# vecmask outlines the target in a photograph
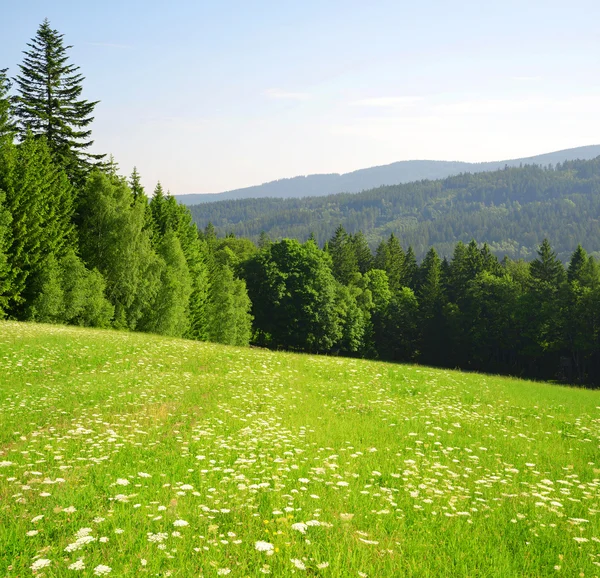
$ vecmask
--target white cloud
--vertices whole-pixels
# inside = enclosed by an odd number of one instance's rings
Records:
[[[307,100],[311,98],[311,94],[302,92],[290,92],[275,88],[265,90],[265,95],[269,97],[269,98],[287,100]]]

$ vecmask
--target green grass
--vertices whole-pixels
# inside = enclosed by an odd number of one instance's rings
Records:
[[[337,358],[287,354],[125,333],[0,322],[0,576],[92,576],[99,564],[112,568],[111,576],[219,576],[291,576],[575,576],[600,576],[600,393],[476,374]],[[257,540],[273,544],[272,555],[255,549]],[[35,560],[49,560],[48,566],[32,571]],[[81,557],[84,570],[68,569]],[[76,533],[90,537],[76,543]]]

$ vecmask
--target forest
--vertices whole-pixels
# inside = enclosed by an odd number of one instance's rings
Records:
[[[210,221],[221,235],[231,233],[257,240],[262,230],[274,238],[290,237],[305,241],[312,233],[320,245],[329,239],[340,224],[351,234],[362,231],[373,250],[393,232],[405,246],[411,245],[418,259],[422,259],[432,245],[441,256],[451,257],[455,243],[461,241],[467,243],[473,238],[487,245],[500,259],[506,255],[514,259],[533,259],[543,239],[551,236],[559,258],[566,263],[579,241],[595,257],[600,257],[600,228],[597,223],[600,212],[600,157],[589,161],[575,160],[546,166],[528,165],[472,174],[466,173],[441,180],[427,180],[373,189],[360,193],[289,199],[268,198],[231,200],[190,206],[194,220],[202,228]]]
[[[409,362],[595,385],[600,384],[600,268],[592,252],[600,249],[598,224],[600,160],[568,162],[548,169],[532,166],[382,188],[361,194],[285,201],[266,199],[204,205],[191,211],[157,184],[150,198],[143,189],[137,170],[125,178],[112,157],[90,153],[92,113],[97,103],[81,99],[83,76],[69,60],[63,36],[45,20],[32,40],[16,77],[0,71],[0,318],[139,331],[238,345]],[[277,227],[291,225],[286,235],[305,239],[280,238]],[[198,229],[199,211],[209,220]],[[521,248],[538,245],[533,255]],[[544,236],[549,231],[558,252]],[[405,217],[384,221],[401,212]]]

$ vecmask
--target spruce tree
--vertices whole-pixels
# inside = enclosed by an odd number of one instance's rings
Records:
[[[333,265],[332,272],[335,278],[344,285],[350,284],[354,278],[355,273],[359,272],[359,266],[353,243],[352,237],[346,232],[342,225],[338,225],[333,237],[329,240],[328,251],[331,256]]]
[[[143,198],[147,201],[144,188],[141,184],[141,178],[138,172],[136,167],[134,166],[129,182],[129,186],[133,195],[134,202],[139,201],[137,200]]]
[[[0,188],[6,195],[6,207],[12,215],[7,253],[11,274],[10,292],[4,294],[9,302],[10,315],[19,318],[26,317],[27,303],[31,303],[40,288],[38,276],[42,273],[46,259],[51,255],[58,261],[74,243],[73,212],[73,190],[64,172],[53,163],[45,140],[35,140],[30,134],[20,146],[6,144],[0,162]]]
[[[406,252],[403,265],[402,280],[402,285],[415,290],[418,276],[418,267],[415,254],[412,246],[409,246]]]
[[[67,52],[72,46],[65,46],[63,40],[64,35],[51,28],[47,18],[39,27],[35,37],[27,45],[30,49],[24,52],[25,56],[16,80],[17,91],[15,113],[18,118],[20,134],[23,140],[29,131],[37,137],[45,137],[55,161],[65,169],[71,181],[80,185],[92,166],[97,163],[104,155],[91,154],[85,151],[92,145],[90,125],[94,118],[92,114],[97,103],[81,99],[83,76],[79,72],[79,67],[70,64]]]
[[[368,271],[373,268],[373,256],[365,236],[361,230],[352,237],[352,242],[358,265],[359,272],[364,275]]]

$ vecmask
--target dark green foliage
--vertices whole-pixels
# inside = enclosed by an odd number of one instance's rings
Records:
[[[46,19],[39,27],[36,35],[28,45],[23,62],[20,66],[20,73],[16,79],[17,96],[15,109],[22,139],[30,132],[36,136],[42,136],[46,139],[54,160],[64,168],[72,182],[81,184],[91,166],[104,156],[85,152],[93,143],[89,126],[93,120],[92,112],[97,103],[81,99],[83,76],[78,72],[79,68],[69,63],[67,53],[70,46],[64,46],[63,35],[51,28],[49,23]]]
[[[600,255],[600,230],[595,219],[600,212],[600,158],[588,161],[568,161],[550,169],[530,165],[474,174],[464,174],[437,181],[420,181],[399,185],[382,187],[357,193],[293,199],[261,198],[204,203],[190,208],[199,227],[211,221],[220,233],[230,232],[256,240],[262,230],[275,240],[285,236],[305,240],[312,231],[319,245],[331,238],[340,223],[350,235],[362,230],[373,250],[393,232],[403,247],[412,246],[418,259],[422,259],[430,247],[434,246],[441,256],[451,256],[457,241],[468,243],[473,238],[488,244],[490,252],[501,258],[505,255],[530,260],[536,256],[536,247],[550,234],[560,259],[566,261],[579,240],[589,252]]]
[[[328,351],[341,339],[341,333],[336,308],[336,285],[326,257],[312,241],[302,244],[296,241],[285,239],[271,245],[247,261],[243,269],[243,275],[246,281],[251,301],[258,343],[274,347],[310,351]]]
[[[359,270],[358,260],[353,239],[344,229],[340,224],[336,230],[333,237],[328,241],[327,250],[332,260],[332,271],[336,280],[345,285],[350,284]]]
[[[372,269],[374,265],[374,258],[365,236],[362,231],[357,231],[359,232],[352,236],[352,242],[357,262],[359,272],[363,274]]]
[[[375,348],[380,358],[391,361],[409,362],[414,361],[418,355],[419,343],[419,309],[417,299],[410,288],[404,287],[395,293],[384,309],[374,315],[375,331]]]

